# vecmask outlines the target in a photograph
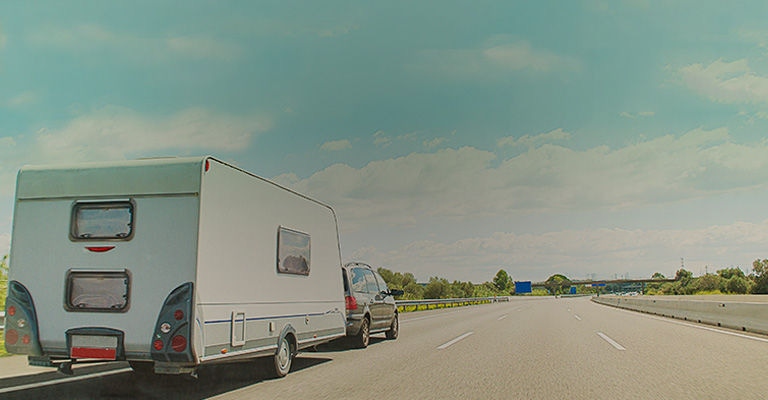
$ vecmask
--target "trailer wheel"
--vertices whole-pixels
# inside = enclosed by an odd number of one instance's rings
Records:
[[[281,378],[287,375],[291,367],[294,354],[293,347],[287,335],[281,338],[279,343],[277,352],[274,357],[274,361],[275,373],[278,378]]]
[[[368,346],[370,338],[370,324],[369,320],[366,316],[362,321],[360,329],[357,335],[352,338],[354,346],[358,348],[365,348]]]
[[[398,338],[399,332],[399,318],[398,313],[395,313],[394,316],[392,323],[389,330],[385,333],[386,338],[390,340],[394,340]]]

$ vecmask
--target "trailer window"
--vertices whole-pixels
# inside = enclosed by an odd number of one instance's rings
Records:
[[[72,235],[74,239],[85,240],[126,239],[130,238],[133,232],[133,203],[126,201],[122,202],[86,203],[77,203],[74,205],[72,222]]]
[[[120,312],[125,311],[129,305],[130,279],[128,272],[124,270],[115,272],[70,271],[67,276],[67,285],[66,308],[71,311],[97,311]]]
[[[280,227],[278,233],[278,263],[277,268],[279,273],[302,275],[309,275],[310,269],[310,236],[304,233],[282,227]]]

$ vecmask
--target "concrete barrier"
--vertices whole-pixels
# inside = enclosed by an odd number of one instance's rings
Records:
[[[620,308],[658,315],[749,332],[753,332],[768,335],[768,303],[761,301],[744,301],[742,297],[731,300],[720,297],[709,300],[701,299],[701,297],[693,298],[682,296],[633,296],[629,297],[621,296],[603,296],[591,298],[593,302]]]

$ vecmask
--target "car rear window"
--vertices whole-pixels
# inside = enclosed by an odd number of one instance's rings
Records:
[[[112,239],[125,240],[131,237],[133,232],[134,210],[133,204],[129,201],[118,201],[120,202],[75,203],[73,210],[72,226],[71,233],[73,238],[77,240],[99,240]]]

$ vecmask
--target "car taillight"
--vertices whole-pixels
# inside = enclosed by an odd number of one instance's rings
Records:
[[[351,296],[346,296],[345,298],[346,310],[356,310],[358,307],[358,305],[355,297]]]

